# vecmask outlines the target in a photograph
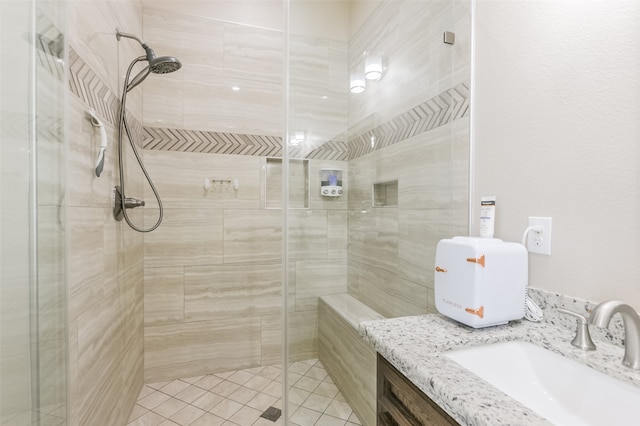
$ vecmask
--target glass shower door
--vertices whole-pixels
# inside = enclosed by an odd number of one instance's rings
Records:
[[[289,424],[376,424],[376,353],[360,336],[356,326],[361,320],[435,313],[432,272],[436,245],[441,238],[467,234],[468,222],[470,10],[469,0],[407,0],[355,2],[289,1],[286,158],[288,182],[286,230],[287,328],[287,415]]]
[[[1,34],[0,159],[0,349],[0,417],[3,425],[45,424],[66,425],[66,291],[64,277],[64,97],[63,46],[64,12],[62,2],[2,1],[0,5]]]

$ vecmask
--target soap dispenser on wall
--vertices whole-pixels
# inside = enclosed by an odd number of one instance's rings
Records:
[[[320,170],[321,180],[321,195],[328,197],[338,197],[343,194],[342,183],[342,170],[336,169],[325,168]]]

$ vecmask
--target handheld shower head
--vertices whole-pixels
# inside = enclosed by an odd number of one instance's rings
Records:
[[[128,92],[145,80],[149,73],[162,74],[170,73],[179,70],[182,66],[181,62],[176,58],[171,56],[166,56],[156,57],[155,52],[143,41],[134,35],[122,32],[116,27],[116,36],[119,41],[121,37],[131,38],[139,42],[145,51],[146,56],[139,57],[136,61],[146,60],[150,64],[141,71],[127,84],[126,91]]]
[[[179,70],[182,66],[181,62],[177,58],[170,56],[161,56],[163,57],[158,57],[149,63],[149,68],[152,73],[161,74],[165,74],[173,72]]]
[[[154,57],[149,61],[149,65],[142,70],[127,84],[126,91],[128,92],[138,85],[143,82],[150,73],[161,74],[167,74],[176,71],[181,68],[182,64],[177,58],[169,56],[158,57]],[[146,59],[143,57],[139,57],[140,62],[141,61]]]

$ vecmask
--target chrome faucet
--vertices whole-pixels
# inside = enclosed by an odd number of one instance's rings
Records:
[[[620,313],[622,317],[625,329],[625,353],[622,362],[623,365],[633,369],[640,370],[640,317],[636,311],[630,306],[619,301],[615,301],[611,300],[600,303],[593,309],[589,317],[589,323],[604,328],[608,327],[613,314]]]

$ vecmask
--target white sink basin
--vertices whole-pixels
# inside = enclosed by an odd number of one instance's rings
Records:
[[[448,352],[444,355],[459,364],[556,425],[576,426],[581,425],[639,425],[640,388],[613,378],[577,362],[530,343],[521,341],[514,341],[462,349]]]

